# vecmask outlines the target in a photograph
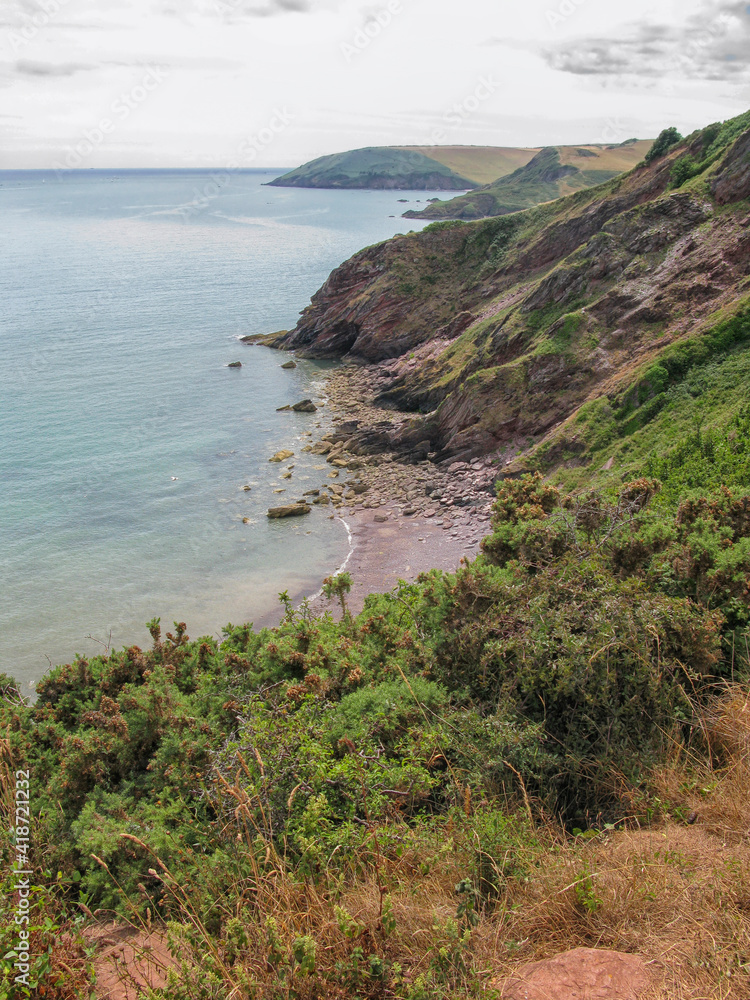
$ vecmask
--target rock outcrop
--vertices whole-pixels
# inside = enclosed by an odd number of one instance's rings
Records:
[[[673,187],[674,162],[687,155],[699,160],[709,136],[699,132],[663,156],[599,187],[517,215],[471,223],[448,222],[366,249],[335,270],[304,311],[294,331],[263,338],[264,343],[314,358],[343,357],[358,364],[370,364],[377,386],[376,402],[403,418],[355,429],[347,448],[355,456],[387,451],[442,461],[518,451],[550,441],[583,404],[604,397],[618,413],[629,399],[643,406],[656,394],[643,375],[674,342],[704,336],[717,321],[750,306],[750,235],[747,199],[750,194],[750,134],[747,130],[709,161],[702,175],[679,190]]]
[[[617,1000],[637,1000],[651,985],[645,962],[637,956],[613,951],[585,948],[577,948],[549,959],[525,966],[516,975],[497,984],[501,996],[510,1000]]]

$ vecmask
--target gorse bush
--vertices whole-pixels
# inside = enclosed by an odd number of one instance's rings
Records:
[[[345,867],[360,850],[372,823],[409,822],[459,806],[468,786],[478,795],[515,794],[522,785],[555,813],[579,826],[601,811],[613,817],[618,808],[617,774],[637,782],[666,743],[683,737],[691,718],[690,698],[711,676],[727,671],[729,645],[738,650],[748,622],[750,563],[750,497],[726,488],[713,496],[687,499],[671,514],[655,505],[660,483],[652,479],[635,480],[615,494],[564,495],[536,475],[500,488],[492,528],[479,558],[453,575],[434,573],[392,595],[371,596],[355,620],[343,601],[350,581],[330,581],[329,590],[346,610],[341,622],[289,608],[279,628],[259,632],[228,626],[222,644],[206,638],[190,642],[181,623],[163,640],[158,622],[149,623],[154,647],[129,649],[59,667],[41,684],[34,708],[5,707],[15,740],[40,781],[41,830],[53,864],[80,877],[82,890],[109,907],[123,890],[144,905],[164,904],[163,886],[143,868],[139,848],[120,833],[147,839],[163,860],[179,872],[189,849],[211,854],[223,840],[218,832],[236,824],[314,875],[331,855]]]
[[[649,460],[647,474],[612,490],[567,494],[536,475],[499,485],[491,532],[477,558],[452,575],[433,571],[387,595],[371,595],[356,617],[347,604],[348,576],[327,580],[329,598],[340,605],[341,621],[284,603],[285,615],[276,629],[227,626],[221,643],[207,637],[190,640],[183,622],[163,637],[159,620],[150,621],[151,649],[130,648],[58,667],[42,682],[33,708],[8,695],[1,703],[9,753],[35,773],[36,849],[60,876],[58,896],[135,916],[148,913],[172,920],[173,932],[194,953],[206,951],[200,974],[186,969],[163,998],[221,995],[225,987],[253,997],[253,981],[263,982],[266,996],[325,996],[320,983],[343,983],[344,996],[419,995],[467,995],[477,926],[522,882],[536,877],[542,845],[533,823],[535,812],[556,816],[568,830],[615,823],[640,801],[648,817],[651,771],[673,749],[693,743],[695,705],[711,698],[717,678],[744,675],[750,614],[750,490],[747,481],[747,410],[741,407],[721,435],[697,427],[671,451]],[[403,912],[384,902],[401,879],[438,877],[457,888],[454,909],[429,918],[430,961],[406,976],[399,934]],[[598,919],[603,898],[591,871],[581,865],[571,903],[579,918]],[[661,392],[673,376],[670,360],[646,374],[652,388]],[[344,903],[348,886],[368,886],[370,903]],[[300,917],[273,925],[283,906]]]

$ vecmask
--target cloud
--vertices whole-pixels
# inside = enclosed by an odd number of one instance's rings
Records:
[[[680,25],[660,23],[637,23],[625,29],[620,38],[589,37],[546,50],[544,56],[551,67],[563,72],[584,76],[630,76],[658,78],[675,71],[691,79],[722,81],[741,78],[750,70],[750,6],[743,0],[723,0],[712,4]]]
[[[19,60],[14,66],[16,73],[27,76],[36,77],[69,77],[79,72],[92,70],[98,68],[97,66],[68,63],[64,64],[55,64],[26,60]]]
[[[313,13],[325,9],[334,9],[339,6],[338,0],[202,0],[200,5],[205,13],[219,13],[236,17],[270,17],[281,14],[290,13]]]

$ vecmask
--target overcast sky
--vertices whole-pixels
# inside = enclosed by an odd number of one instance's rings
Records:
[[[321,154],[369,145],[434,143],[530,146],[652,137],[668,124],[684,132],[750,109],[750,3],[721,0],[457,0],[53,0],[2,0],[0,11],[0,167],[107,166],[294,166]]]

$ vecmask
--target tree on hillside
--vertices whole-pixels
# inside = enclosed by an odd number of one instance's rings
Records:
[[[646,155],[645,160],[647,163],[651,163],[657,159],[664,156],[673,146],[682,141],[683,137],[676,128],[671,127],[662,131],[652,147]]]

